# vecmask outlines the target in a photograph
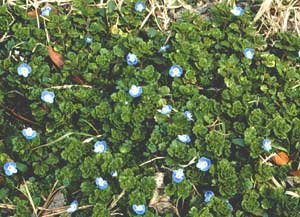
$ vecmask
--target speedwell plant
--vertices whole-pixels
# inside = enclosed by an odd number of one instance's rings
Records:
[[[88,6],[94,2],[75,0],[74,5],[75,10],[70,12],[64,7],[54,5],[45,7],[37,19],[18,6],[0,6],[0,55],[0,151],[0,200],[2,204],[9,204],[11,209],[3,209],[0,215],[32,216],[35,208],[42,207],[54,184],[63,187],[65,212],[77,216],[91,216],[100,217],[113,215],[154,217],[159,216],[221,217],[228,216],[279,216],[294,217],[299,216],[299,198],[300,192],[298,171],[300,140],[300,77],[299,62],[300,38],[289,34],[276,35],[271,47],[263,38],[259,37],[251,23],[252,15],[246,8],[229,8],[222,4],[210,9],[210,19],[203,19],[200,15],[184,13],[180,19],[172,24],[169,32],[164,33],[158,30],[155,19],[150,18],[143,28],[139,28],[149,12],[147,2],[126,1],[120,10],[111,0],[107,8]],[[279,152],[283,152],[289,157],[288,162],[278,165],[271,160]]]

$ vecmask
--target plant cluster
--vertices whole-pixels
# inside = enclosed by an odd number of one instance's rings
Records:
[[[41,195],[48,195],[56,181],[65,187],[63,191],[68,206],[66,211],[76,216],[108,216],[118,213],[128,216],[189,216],[193,217],[226,216],[299,216],[299,176],[290,175],[299,173],[300,119],[300,76],[299,63],[300,37],[287,33],[277,35],[271,46],[257,34],[250,21],[253,15],[246,9],[237,8],[231,9],[222,3],[210,9],[211,17],[208,21],[194,14],[184,13],[180,21],[172,23],[170,32],[162,33],[156,27],[155,20],[150,19],[144,29],[139,27],[147,15],[147,3],[136,7],[136,2],[128,1],[121,10],[111,3],[108,8],[90,7],[91,2],[75,0],[74,5],[76,10],[67,14],[64,7],[57,6],[43,10],[37,29],[37,19],[30,16],[20,7],[0,6],[0,36],[6,34],[11,36],[0,42],[0,151],[0,201],[4,204],[13,204],[15,216],[32,216],[32,202],[37,208],[44,205]],[[152,202],[158,188],[157,175],[160,171],[164,174],[161,197],[165,198],[166,207],[162,211],[159,201]],[[24,179],[33,201],[29,201],[22,193]],[[92,205],[86,209],[78,210],[82,205]],[[274,154],[278,157],[277,161],[271,161]],[[6,215],[11,211],[3,210],[2,215]]]

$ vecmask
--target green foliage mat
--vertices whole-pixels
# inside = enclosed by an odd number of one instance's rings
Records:
[[[132,209],[132,204],[146,204],[146,216],[175,216],[177,207],[180,216],[204,217],[215,216],[279,216],[294,217],[299,216],[299,197],[290,196],[291,192],[296,196],[300,194],[299,177],[289,175],[290,171],[297,170],[299,160],[300,134],[300,76],[298,51],[300,47],[300,38],[294,35],[279,34],[269,46],[265,40],[255,34],[255,28],[251,25],[252,15],[247,12],[242,17],[234,17],[226,6],[221,4],[210,10],[211,20],[204,20],[196,15],[184,14],[181,20],[172,24],[170,33],[164,34],[157,30],[155,20],[150,20],[142,30],[138,30],[148,12],[134,12],[134,1],[124,4],[121,17],[113,4],[107,9],[90,7],[84,2],[75,1],[76,10],[67,15],[62,7],[57,7],[47,19],[39,18],[41,28],[37,28],[37,20],[27,16],[27,12],[18,7],[0,6],[0,38],[6,32],[9,37],[0,44],[0,151],[1,170],[0,175],[0,199],[2,203],[16,205],[15,210],[2,210],[3,217],[13,212],[17,216],[32,216],[31,202],[17,189],[24,188],[24,179],[36,208],[44,205],[43,197],[48,196],[54,183],[58,180],[58,186],[65,186],[63,191],[67,205],[76,199],[80,206],[89,205],[93,206],[76,212],[73,216],[109,216],[113,213],[121,213],[125,216],[136,216]],[[157,214],[154,208],[148,207],[156,188],[155,175],[158,171],[164,173],[163,192],[159,193],[166,197],[168,206],[164,213]],[[290,162],[281,167],[262,160],[279,150],[289,154]],[[64,57],[64,65],[62,69],[57,68],[48,56],[48,44]],[[208,172],[202,172],[196,166],[197,159],[203,156],[210,158],[212,165]],[[4,174],[3,165],[10,161],[16,161],[18,172],[9,177]],[[172,170],[184,168],[185,179],[179,185],[172,180]],[[169,68],[175,64],[183,67],[183,75],[178,78],[169,77]],[[106,140],[107,152],[99,154],[94,153],[94,143],[98,140]],[[32,71],[26,78],[18,75],[17,68],[24,62],[31,66]],[[54,103],[46,103],[41,100],[42,90],[54,91],[55,95]],[[131,97],[128,92],[131,85],[143,86],[142,96],[135,98]],[[27,141],[21,131],[28,127],[37,131],[37,137]],[[128,65],[125,60],[128,53],[134,53],[139,61],[136,66]],[[101,191],[95,183],[96,176],[107,180],[109,187]],[[269,138],[272,142],[272,151],[266,152],[262,147],[263,138]],[[252,48],[256,51],[253,59],[244,58],[243,52],[245,48]],[[185,133],[191,137],[191,143],[182,143],[176,137]],[[170,114],[164,115],[159,112],[162,107],[169,104],[174,108]],[[212,190],[215,196],[208,202],[204,202],[204,192]],[[187,121],[183,114],[187,109],[192,113],[194,121]],[[164,52],[157,52],[166,42],[171,47]],[[94,39],[90,44],[85,42],[86,35]],[[118,171],[118,177],[111,177],[112,171]],[[46,43],[46,28],[51,42]],[[112,209],[112,200],[117,203]]]

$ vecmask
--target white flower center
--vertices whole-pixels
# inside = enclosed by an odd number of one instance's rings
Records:
[[[164,113],[168,113],[170,110],[168,106],[164,106],[162,109],[163,114]]]
[[[174,68],[173,71],[174,74],[178,75],[180,72],[178,68]]]
[[[98,183],[101,187],[102,186],[106,183],[105,182],[102,178],[101,181],[100,179]]]
[[[137,58],[133,55],[129,55],[129,60],[130,62],[134,62],[136,59]]]
[[[138,4],[137,6],[137,10],[140,11],[142,11],[144,8],[142,4]]]
[[[98,152],[103,152],[104,150],[104,145],[100,145],[96,146],[95,150],[96,149],[95,151]]]
[[[131,90],[132,94],[136,95],[137,94],[139,93],[139,88],[138,87],[134,85],[134,86],[131,87]]]
[[[183,170],[178,170],[176,171],[175,172],[175,177],[178,179],[182,179],[184,175]]]
[[[71,203],[70,208],[75,210],[76,208],[77,210],[77,205],[76,204],[72,204]]]
[[[26,129],[26,133],[28,136],[32,136],[33,135],[33,131],[32,128],[28,128]]]
[[[97,149],[99,152],[103,152],[104,150],[104,146],[103,145],[99,145],[97,148]]]
[[[136,208],[137,211],[142,211],[143,210],[143,206],[142,205],[138,205]]]
[[[21,73],[24,75],[27,75],[28,73],[28,69],[26,67],[22,67],[21,69]]]
[[[252,52],[251,51],[247,51],[246,54],[247,57],[250,58],[252,57]]]
[[[44,100],[48,102],[51,102],[53,99],[51,95],[49,94],[48,94],[44,96]]]
[[[208,163],[205,161],[201,161],[200,163],[199,161],[199,166],[202,168],[204,168],[208,166]]]
[[[12,166],[8,166],[8,170],[10,171],[14,171],[14,167]]]

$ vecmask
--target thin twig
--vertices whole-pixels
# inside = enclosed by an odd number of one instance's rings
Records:
[[[178,165],[181,167],[185,168],[195,163],[197,158],[198,157],[193,157],[192,161],[191,159],[190,162],[188,164],[184,165]]]
[[[12,209],[12,210],[16,209],[16,206],[11,204],[6,204],[0,203],[0,208],[7,209]]]
[[[75,87],[79,87],[92,88],[92,86],[90,85],[64,85],[60,86],[54,86],[46,88],[48,89],[69,89]]]
[[[154,5],[148,14],[143,21],[139,28],[140,29],[142,29],[148,20],[155,10],[155,9]]]
[[[143,166],[154,161],[161,159],[165,159],[165,157],[158,157],[160,156],[156,157],[145,162],[139,165],[139,166]]]
[[[22,178],[23,180],[26,193],[26,195],[32,207],[34,214],[36,217],[38,216],[37,214],[37,210],[34,203],[31,195],[28,188],[27,183],[23,177]]]
[[[37,126],[40,126],[38,123],[31,120],[27,118],[22,115],[15,112],[14,109],[9,109],[11,108],[5,107],[6,106],[0,104],[0,107],[4,108],[6,110],[15,117],[20,120],[24,121],[28,123],[33,124]]]
[[[38,146],[32,149],[32,151],[40,148],[49,146],[67,138],[70,136],[75,134],[76,135],[92,136],[92,135],[85,133],[73,132],[70,132],[66,133],[66,134],[51,142]]]
[[[118,201],[125,195],[125,190],[123,190],[118,196],[117,198],[113,200],[109,207],[109,210],[111,210],[116,206]]]

